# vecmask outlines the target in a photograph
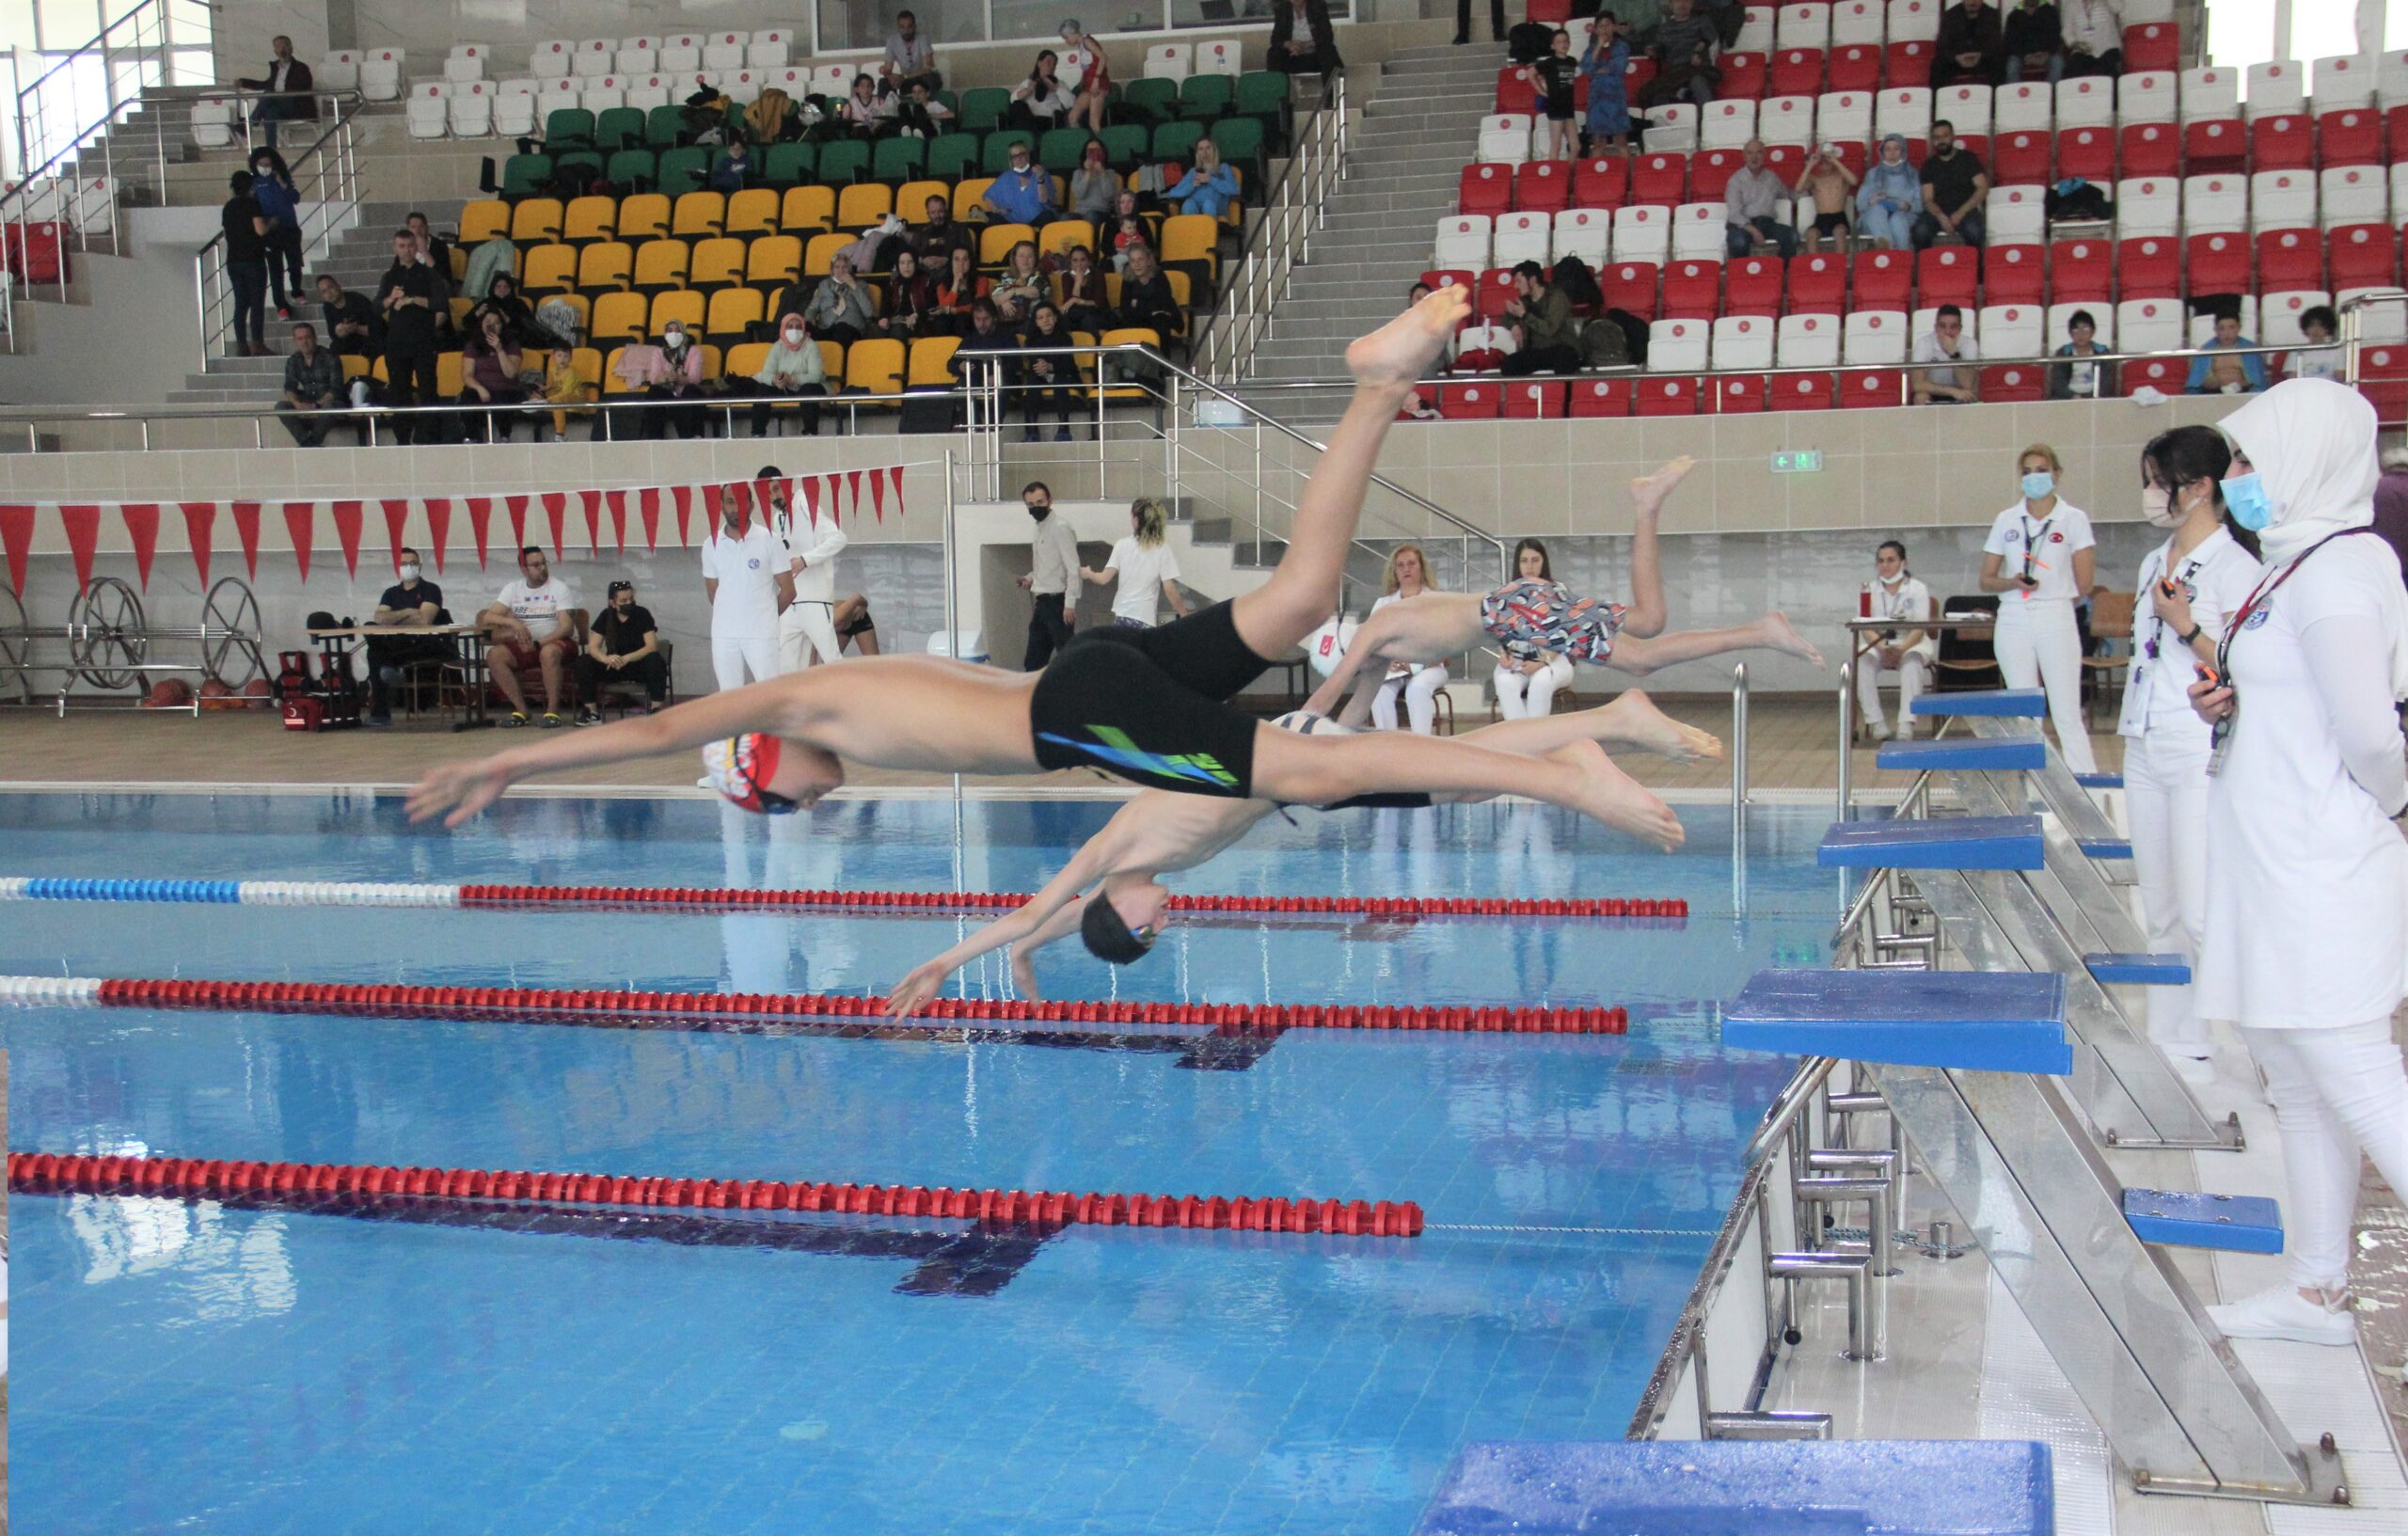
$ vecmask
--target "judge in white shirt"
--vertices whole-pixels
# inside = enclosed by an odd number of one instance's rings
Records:
[[[798,522],[783,473],[774,466],[766,466],[756,477],[770,511],[771,526],[786,546],[792,597],[780,615],[778,634],[781,671],[788,673],[810,666],[815,653],[822,665],[839,659],[843,643],[834,627],[835,562],[849,541],[832,511],[814,519],[808,508]]]
[[[1424,664],[1393,663],[1371,703],[1371,714],[1377,729],[1392,731],[1398,728],[1397,702],[1402,694],[1406,705],[1406,717],[1414,734],[1434,735],[1435,697],[1450,679],[1449,668],[1442,662]],[[1385,594],[1372,604],[1373,614],[1388,605],[1437,589],[1429,576],[1425,552],[1416,543],[1401,544],[1390,557],[1384,582]]]
[[[1934,617],[1933,600],[1926,586],[1908,571],[1906,547],[1897,540],[1881,543],[1877,553],[1877,579],[1869,586],[1870,617],[1896,622],[1899,627],[1880,631],[1857,659],[1856,687],[1862,716],[1877,741],[1893,734],[1881,712],[1878,688],[1883,679],[1895,677],[1899,692],[1895,735],[1909,739],[1914,736],[1912,704],[1927,687],[1938,654],[1933,632],[1915,624]]]
[[[1179,572],[1175,552],[1166,540],[1166,514],[1159,500],[1141,497],[1132,504],[1132,532],[1117,540],[1101,571],[1080,567],[1080,576],[1088,585],[1117,585],[1112,604],[1116,627],[1142,629],[1155,627],[1161,602],[1166,601],[1177,617],[1186,617],[1189,610],[1178,584]]]
[[[781,675],[778,649],[780,612],[791,597],[790,554],[767,516],[752,517],[732,493],[722,497],[721,518],[700,550],[705,594],[711,608],[712,662],[718,688],[724,690]]]
[[[2082,704],[2082,646],[2074,610],[2077,600],[2091,591],[2095,574],[2095,540],[2086,513],[2056,495],[2063,467],[2052,447],[2036,442],[2018,457],[2021,500],[1998,515],[1987,542],[1979,586],[1983,592],[2002,594],[1993,642],[1998,666],[2009,689],[2043,688],[2065,761],[2079,775],[2097,771]]]

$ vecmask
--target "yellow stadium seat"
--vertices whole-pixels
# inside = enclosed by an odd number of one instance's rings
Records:
[[[830,274],[832,260],[834,254],[854,243],[854,236],[828,233],[813,236],[806,245],[803,275],[820,277]]]
[[[575,312],[577,328],[581,331],[588,329],[591,317],[591,300],[582,293],[550,295],[550,300],[567,304]]]
[[[380,355],[373,361],[371,370],[371,376],[379,386],[388,384],[389,380],[386,359]]]
[[[1039,243],[1040,254],[1067,259],[1067,253],[1072,246],[1084,246],[1093,253],[1097,244],[1097,232],[1094,225],[1085,220],[1065,218],[1045,226],[1040,232]]]
[[[454,295],[448,300],[452,324],[455,329],[464,331],[468,317],[475,308],[476,301],[464,295]]]
[[[893,189],[881,183],[858,183],[844,187],[840,192],[836,218],[837,227],[844,230],[864,230],[884,220],[893,210]]]
[[[633,277],[634,286],[640,290],[655,290],[684,287],[686,281],[689,254],[687,242],[676,239],[661,239],[647,242],[637,249]]]
[[[620,373],[620,364],[626,346],[612,346],[609,351],[604,372],[600,376],[604,396],[631,395],[640,391],[625,380]]]
[[[455,245],[451,247],[449,253],[449,264],[452,283],[456,286],[465,279],[467,267],[467,252],[465,246]],[[557,238],[557,230],[543,238],[549,239]]]
[[[716,191],[695,191],[680,195],[675,201],[672,233],[680,237],[689,238],[723,233],[726,218],[725,197]]]
[[[764,285],[793,281],[800,275],[802,242],[790,234],[757,237],[752,241],[748,251],[744,281],[751,284]]]
[[[929,337],[913,340],[910,349],[908,384],[910,388],[950,388],[954,382],[951,367],[952,356],[958,344],[958,339],[948,337]]]
[[[625,291],[631,285],[634,261],[634,248],[619,241],[586,245],[578,255],[575,287],[583,292]]]
[[[1022,241],[1034,241],[1037,231],[1029,225],[1012,223],[990,224],[981,231],[979,260],[982,267],[999,267],[1006,261],[1011,249]]]
[[[703,361],[703,379],[706,384],[718,381],[721,376],[722,353],[721,347],[705,343],[701,350]]]
[[[613,198],[590,195],[573,199],[567,205],[562,237],[570,242],[606,241],[614,238],[619,207]]]
[[[846,356],[843,343],[824,340],[817,342],[822,355],[824,373],[829,380],[840,380],[845,376]]]
[[[731,347],[727,354],[725,366],[729,378],[752,379],[766,364],[771,344],[765,342],[745,342]]]
[[[966,217],[970,212],[979,207],[981,200],[994,180],[990,177],[980,177],[962,180],[956,183],[951,205],[956,217]]]
[[[470,201],[463,209],[460,219],[460,241],[472,246],[493,237],[509,235],[513,220],[513,211],[508,203],[496,199]]]
[[[675,289],[654,294],[651,306],[647,335],[657,337],[671,319],[679,321],[699,339],[704,330],[706,309],[705,298],[699,292],[688,289]]]
[[[345,381],[349,381],[368,376],[371,372],[372,359],[365,356],[354,354],[344,354],[340,358]],[[381,358],[374,361],[381,363]]]
[[[779,228],[780,196],[776,191],[766,188],[752,188],[737,193],[728,199],[724,230],[728,235],[775,233]]]
[[[619,240],[633,244],[645,240],[664,237],[668,234],[671,211],[670,199],[662,193],[632,194],[619,203],[616,230]]]
[[[1160,256],[1164,268],[1174,268],[1183,263],[1200,265],[1208,278],[1217,276],[1219,222],[1215,216],[1203,214],[1176,214],[1166,219],[1163,225]]]
[[[834,189],[822,185],[792,187],[784,194],[779,224],[784,232],[800,236],[810,230],[829,231],[835,226],[836,196]]]
[[[650,302],[643,294],[615,293],[603,294],[594,301],[588,331],[594,340],[624,340],[642,336]]]
[[[456,397],[464,388],[464,365],[462,354],[457,351],[446,351],[437,356],[436,389],[439,396],[447,400]]]
[[[592,381],[599,381],[604,364],[602,354],[593,346],[578,346],[573,350],[572,358],[573,366],[582,377]]]
[[[535,293],[570,291],[578,287],[580,254],[578,248],[564,244],[534,245],[524,253],[522,288]],[[588,246],[585,255],[590,256],[592,251],[605,247]]]
[[[1106,347],[1129,344],[1143,344],[1161,351],[1163,339],[1151,328],[1117,328],[1104,331],[1096,344]],[[1101,391],[1107,401],[1133,401],[1150,398],[1149,391],[1140,386],[1129,385],[1117,387],[1107,386]],[[1126,362],[1115,359],[1110,370],[1117,376],[1125,373]]]
[[[885,338],[870,338],[855,342],[847,352],[845,381],[846,388],[874,395],[899,395],[906,363],[906,349],[902,341]],[[894,408],[894,401],[880,402],[881,408]]]
[[[742,282],[747,253],[745,241],[725,236],[702,240],[693,247],[689,284],[699,288],[716,287]]]
[[[511,238],[518,244],[529,245],[557,240],[561,237],[563,219],[562,204],[558,198],[540,198],[527,199],[517,204],[514,211],[510,231]]]
[[[712,294],[709,299],[706,320],[704,328],[707,335],[721,337],[739,337],[745,334],[748,326],[764,320],[764,295],[756,289],[737,287],[723,289]]]
[[[946,199],[949,213],[958,213],[951,207],[952,184],[942,181],[924,180],[906,182],[895,192],[895,208],[908,223],[917,225],[926,222],[926,202],[931,197]]]

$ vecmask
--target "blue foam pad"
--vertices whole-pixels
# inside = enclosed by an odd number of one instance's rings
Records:
[[[2077,784],[2086,789],[2106,789],[2120,790],[2125,787],[2124,776],[2119,773],[2089,773],[2075,775]]]
[[[1957,691],[1921,694],[1913,702],[1910,712],[1917,717],[2002,717],[2041,719],[2047,714],[2046,692],[2039,689]]]
[[[2095,979],[2102,983],[2173,986],[2189,985],[2193,979],[2192,966],[2178,956],[2109,952],[2084,954],[2083,962]]]
[[[1994,973],[1926,971],[1768,970],[1757,973],[1723,1013],[1720,1035],[1724,1045],[1794,1055],[1827,1055],[1847,1060],[1953,1069],[2062,1074],[2071,1071],[2072,1053],[2065,1032],[2065,981],[2055,973]]]
[[[1468,1444],[1443,1477],[1416,1536],[2053,1536],[2053,1481],[2049,1449],[2040,1443],[2004,1440],[1755,1442],[1720,1440]]]
[[[2282,1253],[2284,1241],[2277,1201],[2262,1197],[2224,1196],[2203,1193],[2127,1188],[2122,1195],[2123,1213],[2137,1237],[2150,1243],[2262,1254]]]
[[[1833,823],[1817,848],[1817,864],[1826,867],[1893,869],[1985,870],[2038,870],[2046,864],[2040,817],[2028,815],[1992,817],[1902,818]]]
[[[2077,844],[2083,853],[2095,860],[2130,860],[2134,857],[2132,846],[2129,839],[2110,838],[2078,839]]]
[[[1991,771],[2039,771],[2045,765],[2045,744],[2036,736],[2000,738],[1967,737],[1883,742],[1877,751],[1877,766],[1882,769]]]

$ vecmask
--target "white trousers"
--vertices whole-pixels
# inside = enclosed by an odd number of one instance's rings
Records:
[[[1879,685],[1882,678],[1896,677],[1899,690],[1895,734],[1903,738],[1913,736],[1912,703],[1927,689],[1929,671],[1925,657],[1911,652],[1903,655],[1899,668],[1885,671],[1875,666],[1875,653],[1869,652],[1860,658],[1856,685],[1861,717],[1879,736],[1885,726],[1879,700]]]
[[[781,613],[778,641],[782,673],[799,672],[810,665],[812,653],[815,649],[823,664],[837,661],[842,651],[832,625],[832,606],[814,600],[797,600]]]
[[[1543,718],[1550,715],[1552,695],[1559,690],[1570,689],[1574,668],[1568,657],[1553,655],[1540,671],[1527,675],[1501,663],[1495,673],[1494,683],[1500,717],[1507,720]]]
[[[1397,730],[1397,698],[1403,693],[1411,729],[1415,734],[1434,735],[1435,693],[1449,682],[1449,671],[1443,664],[1426,665],[1418,673],[1384,682],[1372,700],[1371,713],[1376,728],[1387,731]]]
[[[2056,601],[2028,603],[2011,594],[2004,595],[1993,641],[1996,658],[2008,689],[2045,688],[2051,718],[2056,727],[2061,751],[2072,772],[2095,773],[2096,762],[2081,704],[2082,665],[2080,639],[2071,603]]]
[[[2210,746],[2204,733],[2161,730],[2128,738],[2124,772],[2127,811],[2149,953],[2180,956],[2195,967],[2202,943],[2208,897],[2207,853]],[[2211,1031],[2197,1015],[2193,985],[2147,987],[2148,1035],[2160,1047],[2182,1055],[2204,1057],[2211,1055]]]
[[[2394,1189],[2408,1187],[2408,1078],[2387,1018],[2333,1028],[2240,1030],[2252,1054],[2265,1073],[2283,1149],[2287,1186],[2283,1213],[2290,1276],[2297,1286],[2337,1290],[2347,1282],[2352,1226],[2358,1196],[2361,1150]]]
[[[718,689],[726,690],[780,675],[777,639],[769,636],[727,637],[715,634],[712,639],[712,660]]]

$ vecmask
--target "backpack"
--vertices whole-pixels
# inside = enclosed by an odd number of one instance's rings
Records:
[[[1508,34],[1509,58],[1512,64],[1529,64],[1550,54],[1554,27],[1545,23],[1526,22],[1511,27]]]
[[[2082,180],[2076,179],[2060,183],[2046,194],[2044,200],[2044,215],[2049,220],[2106,220],[2113,217],[2114,205],[2101,189]]]
[[[1551,285],[1563,293],[1575,309],[1595,309],[1603,306],[1602,290],[1591,269],[1579,257],[1566,255],[1556,261],[1550,279]]]
[[[1635,366],[1644,366],[1648,356],[1651,329],[1648,323],[1630,311],[1619,309],[1607,309],[1603,318],[1618,325],[1624,333],[1627,360]]]
[[[1628,340],[1622,325],[1611,317],[1588,321],[1581,332],[1582,367],[1592,369],[1619,368],[1628,366],[1631,361]]]

